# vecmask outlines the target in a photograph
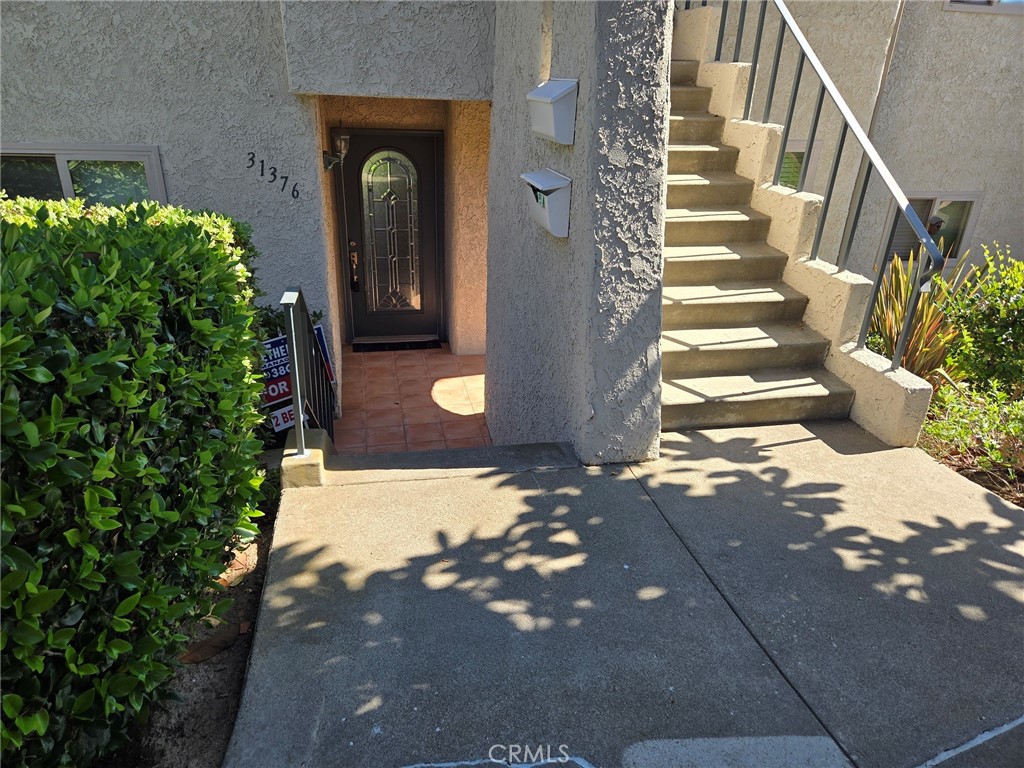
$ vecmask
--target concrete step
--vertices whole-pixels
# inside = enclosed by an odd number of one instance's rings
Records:
[[[669,174],[677,174],[700,173],[706,171],[734,171],[739,153],[737,148],[715,143],[705,144],[669,144]]]
[[[728,205],[741,205],[749,203],[753,186],[751,180],[728,171],[707,171],[700,173],[670,174],[667,179],[667,208],[708,207],[719,204]]]
[[[825,370],[820,368],[811,371],[783,370],[761,371],[743,375],[703,376],[677,378],[662,382],[662,430],[708,427],[780,423],[821,419],[842,419],[848,416],[854,394],[846,384]]]
[[[746,206],[735,206],[731,209],[713,208],[682,208],[665,210],[665,245],[670,246],[711,244],[763,240],[767,235],[771,218]]]
[[[709,328],[752,325],[764,322],[793,322],[801,320],[808,299],[784,283],[755,281],[693,286],[664,286],[662,294],[663,330],[677,330],[685,328]]]
[[[676,86],[695,85],[699,66],[699,62],[695,60],[674,60],[671,62],[670,77],[670,81],[671,85]]]
[[[699,285],[713,285],[728,282],[771,280],[780,279],[787,260],[785,254],[763,243],[751,242],[737,242],[715,245],[668,246],[664,248],[664,284],[670,286]]]
[[[688,112],[670,115],[670,126],[669,141],[673,143],[702,142],[715,142],[720,140],[724,123],[724,118],[713,115],[706,112]]]
[[[684,329],[663,332],[661,340],[663,378],[670,379],[681,377],[715,374],[740,373],[766,369],[805,369],[820,366],[828,347],[825,339],[799,323],[763,323],[750,326],[718,328]]]
[[[686,112],[706,111],[709,105],[712,92],[711,88],[692,85],[672,85],[671,90],[671,114],[678,114]]]

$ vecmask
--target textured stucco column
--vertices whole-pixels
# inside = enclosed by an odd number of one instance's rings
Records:
[[[497,443],[524,443],[550,440],[571,442],[583,461],[594,463],[648,459],[657,454],[660,425],[660,290],[665,167],[669,14],[660,4],[555,3],[548,20],[540,3],[500,3],[497,7],[489,186],[487,369],[487,419]],[[554,144],[530,133],[526,96],[549,66],[551,77],[579,79],[575,142],[571,147]],[[555,238],[535,225],[528,216],[526,189],[518,174],[549,167],[573,179],[569,238]],[[550,27],[550,49],[541,30]]]
[[[589,400],[592,411],[574,444],[583,461],[598,463],[656,458],[659,444],[661,364],[660,355],[663,222],[665,204],[667,77],[671,33],[670,14],[658,4],[598,3],[597,18],[599,79],[595,95],[596,140],[593,155],[595,169],[594,276],[588,349],[590,356]]]
[[[484,354],[486,340],[487,231],[487,176],[490,118],[490,104],[482,101],[447,101],[448,118],[445,155],[445,196],[447,252],[445,277],[446,289],[448,340],[453,354]]]

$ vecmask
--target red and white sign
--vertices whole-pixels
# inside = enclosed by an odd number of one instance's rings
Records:
[[[275,432],[280,432],[293,426],[295,420],[294,407],[290,405],[279,410],[271,412],[269,415]]]
[[[291,377],[288,375],[284,375],[277,378],[266,380],[264,384],[264,399],[266,405],[272,405],[292,399],[291,382]]]

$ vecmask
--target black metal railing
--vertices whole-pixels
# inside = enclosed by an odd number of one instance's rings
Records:
[[[328,372],[328,364],[320,348],[301,289],[288,289],[283,295],[280,302],[285,311],[285,331],[289,354],[297,451],[299,455],[305,454],[307,421],[308,427],[322,429],[326,431],[332,442],[334,438],[334,419],[336,396]]]
[[[862,213],[869,182],[873,174],[880,181],[919,240],[919,253],[928,258],[918,258],[919,270],[908,303],[903,325],[892,359],[893,368],[899,367],[911,334],[911,327],[922,289],[943,266],[941,252],[814,51],[783,0],[725,0],[709,3],[688,0],[680,6],[683,11],[710,6],[719,10],[718,32],[714,61],[739,61],[743,47],[749,5],[758,5],[743,116],[744,121],[750,119],[754,106],[755,84],[767,82],[761,122],[769,122],[776,99],[783,50],[789,40],[795,41],[797,58],[782,128],[782,135],[773,181],[777,186],[780,182],[786,150],[794,122],[803,72],[808,65],[818,84],[807,138],[806,151],[796,186],[797,191],[804,191],[807,184],[808,159],[813,146],[821,155],[824,143],[818,135],[826,94],[839,114],[839,129],[834,141],[834,152],[811,250],[810,257],[834,263],[839,269],[846,269]],[[853,188],[850,206],[834,260],[822,258],[822,236],[834,200],[841,161],[854,143],[846,141],[852,135],[862,151],[860,170]],[[879,264],[857,342],[861,348],[865,345],[873,309],[889,262],[888,257]],[[768,6],[774,7],[778,21],[770,68],[762,70],[763,37],[769,19]],[[731,10],[738,6],[731,56],[723,55],[731,25]],[[900,220],[896,216],[892,232]]]

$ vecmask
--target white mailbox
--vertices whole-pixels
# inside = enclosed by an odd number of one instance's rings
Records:
[[[568,236],[571,183],[570,179],[550,169],[525,173],[520,176],[527,183],[529,213],[532,219],[555,236],[563,238]]]
[[[539,85],[527,95],[529,105],[532,131],[560,144],[570,145],[574,144],[574,138],[578,81],[573,79],[550,79]]]

